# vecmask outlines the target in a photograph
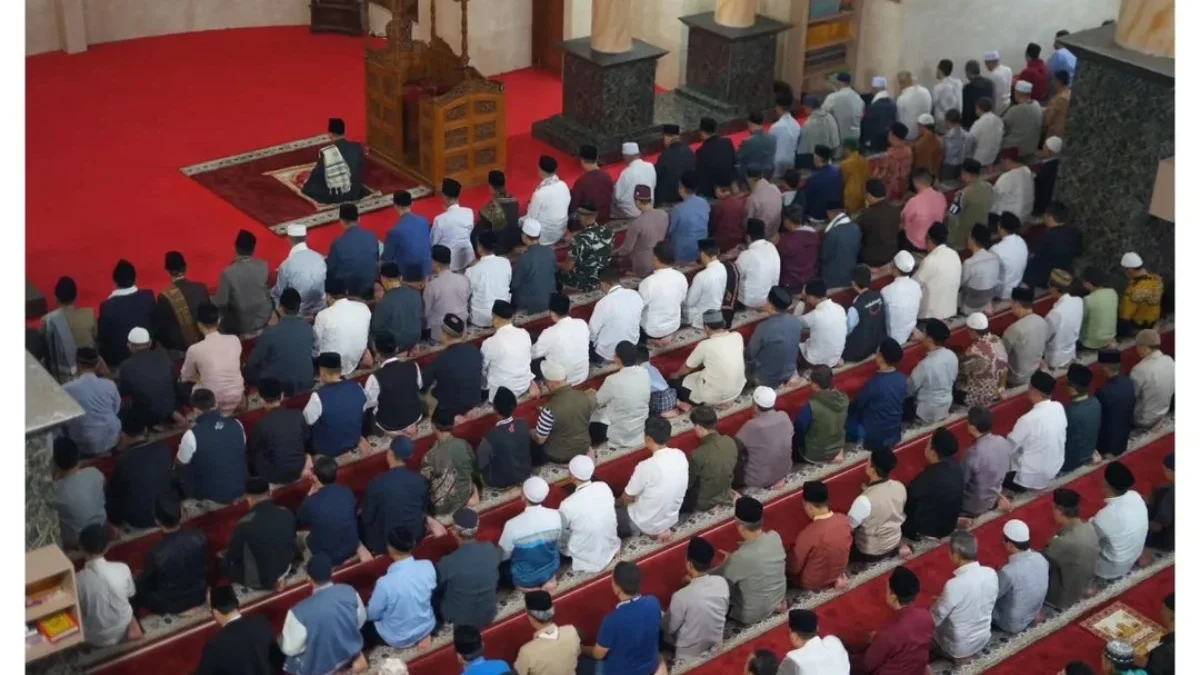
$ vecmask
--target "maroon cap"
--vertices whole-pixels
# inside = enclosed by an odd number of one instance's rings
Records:
[[[652,199],[652,189],[646,185],[636,185],[634,191],[634,196],[635,200],[648,201]]]

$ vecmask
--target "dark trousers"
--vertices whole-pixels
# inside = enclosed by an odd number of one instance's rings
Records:
[[[917,403],[915,397],[906,397],[903,403],[902,414],[902,422],[914,422],[917,418]]]
[[[1020,494],[1028,491],[1028,489],[1015,483],[1016,471],[1007,473],[1002,485],[1002,488],[1009,491]]]
[[[682,385],[684,378],[668,379],[668,384],[674,389],[676,390],[678,401],[685,402],[690,404],[694,403],[690,399],[691,390]]]
[[[601,356],[596,352],[594,344],[589,344],[589,359],[593,365],[603,365],[608,360]]]
[[[863,553],[858,547],[856,543],[852,547],[849,558],[851,562],[866,563],[874,563],[897,555],[900,546],[892,550],[881,554],[874,555]]]

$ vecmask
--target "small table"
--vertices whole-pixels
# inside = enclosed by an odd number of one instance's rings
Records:
[[[312,0],[310,4],[311,16],[310,29],[311,33],[338,33],[361,37],[369,24],[367,9],[367,3],[362,0]]]

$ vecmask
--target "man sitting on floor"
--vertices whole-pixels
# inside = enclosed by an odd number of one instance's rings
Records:
[[[644,304],[641,320],[641,332],[649,340],[660,340],[668,337],[680,329],[682,322],[682,308],[688,292],[688,281],[685,275],[672,266],[676,261],[672,246],[669,242],[663,241],[654,246],[654,272],[639,283],[638,292]]]
[[[943,428],[938,428],[931,437],[924,454],[928,466],[909,483],[904,511],[905,515],[902,531],[905,538],[916,541],[924,537],[939,539],[947,536],[955,530],[962,503],[965,480],[963,468],[954,457],[958,450],[958,443],[953,433]]]
[[[196,499],[210,500],[222,504],[231,504],[245,495],[247,468],[245,431],[239,420],[225,416],[217,409],[214,394],[207,389],[199,388],[192,391],[191,406],[200,413],[193,425],[181,437],[176,458],[184,495]]]
[[[68,437],[75,441],[84,457],[95,457],[116,449],[120,439],[121,423],[119,416],[121,399],[117,386],[110,379],[98,377],[96,371],[100,364],[100,357],[96,350],[91,348],[78,348],[76,352],[76,378],[65,384],[63,388],[83,410],[84,415],[69,422],[66,428]]]
[[[412,194],[407,190],[398,190],[393,195],[393,205],[399,219],[386,235],[383,249],[380,255],[381,263],[393,262],[400,271],[411,265],[417,265],[423,280],[432,274],[431,245],[431,224],[426,217],[412,212]]]
[[[896,455],[889,449],[877,447],[872,450],[865,471],[867,479],[862,492],[853,502],[847,514],[849,524],[853,531],[853,545],[849,553],[849,559],[858,562],[874,562],[898,553],[906,559],[912,552],[902,542],[902,525],[905,519],[905,505],[907,498],[907,491],[903,483],[889,477],[897,465]]]
[[[529,423],[523,419],[514,418],[517,400],[514,394],[503,386],[497,392],[493,402],[493,406],[499,419],[495,426],[487,431],[475,451],[481,479],[486,486],[497,488],[511,488],[521,483],[531,475],[533,466]]]
[[[220,316],[216,306],[207,302],[198,307],[196,318],[203,339],[189,347],[180,372],[180,380],[212,391],[216,398],[218,407],[225,415],[231,415],[242,406],[245,396],[245,385],[241,370],[241,358],[242,344],[238,336],[220,334],[219,329]]]
[[[1175,360],[1161,351],[1161,337],[1156,330],[1146,329],[1138,332],[1136,339],[1136,348],[1140,361],[1132,368],[1130,376],[1136,388],[1136,402],[1134,410],[1134,423],[1138,428],[1147,429],[1152,428],[1168,415],[1173,405],[1175,393]]]
[[[849,655],[840,639],[832,635],[821,638],[818,632],[818,617],[814,612],[804,609],[793,609],[788,613],[789,638],[793,649],[787,653],[780,665],[778,675],[807,675],[811,674],[832,675],[849,675],[850,671]]]
[[[561,265],[561,270],[558,277],[564,287],[585,292],[595,291],[599,285],[599,272],[609,266],[612,255],[614,233],[607,225],[597,223],[597,207],[585,202],[580,205],[577,211],[578,229],[572,237],[567,258]]]
[[[96,343],[99,353],[107,367],[116,370],[128,357],[127,336],[134,327],[148,327],[152,325],[155,300],[153,292],[147,289],[139,290],[136,284],[136,269],[129,261],[122,259],[115,265],[112,276],[115,289],[100,305],[98,310]]]
[[[1089,523],[1080,518],[1080,495],[1072,489],[1060,488],[1053,492],[1053,521],[1060,528],[1047,545],[1044,554],[1049,563],[1049,583],[1045,601],[1047,605],[1059,609],[1066,609],[1083,599],[1094,577],[1100,552],[1100,544],[1096,529]]]
[[[250,511],[239,522],[235,528],[226,551],[218,557],[219,569],[232,581],[246,586],[250,589],[268,591],[280,589],[290,573],[297,555],[296,544],[297,520],[291,511],[271,500],[270,486],[264,479],[251,477],[246,482],[247,501]]]
[[[613,590],[618,600],[616,608],[603,619],[594,645],[582,647],[578,668],[578,675],[620,674],[625,675],[652,675],[660,669],[661,658],[658,652],[662,617],[661,605],[655,595],[641,595],[642,574],[635,563],[624,561],[617,564],[613,572]]]
[[[554,620],[555,612],[551,595],[544,591],[535,591],[524,595],[526,613],[533,630],[533,638],[521,647],[514,665],[515,675],[575,675],[581,648],[581,638],[573,625],[557,625]]]
[[[1084,313],[1084,301],[1071,293],[1074,276],[1065,270],[1055,269],[1050,275],[1050,296],[1055,302],[1046,316],[1048,331],[1046,348],[1043,359],[1049,369],[1058,370],[1066,367],[1075,359]]]
[[[497,236],[490,232],[481,232],[475,242],[476,260],[463,271],[470,284],[471,294],[469,324],[483,328],[492,327],[492,305],[497,301],[511,301],[512,264],[508,259],[496,254]]]
[[[1090,462],[1099,461],[1100,457],[1097,451],[1099,444],[1099,435],[1103,413],[1099,401],[1089,393],[1094,375],[1089,367],[1076,363],[1069,367],[1066,378],[1071,400],[1065,407],[1065,414],[1067,421],[1064,462],[1059,474],[1069,473]]]
[[[620,370],[606,377],[596,394],[594,401],[595,409],[592,415],[593,424],[605,425],[608,445],[615,448],[636,448],[642,443],[645,422],[649,418],[652,389],[652,377],[648,369],[639,363],[638,349],[632,342],[624,341],[617,345],[615,362],[620,366]]]
[[[157,615],[181,614],[204,603],[209,575],[209,550],[205,533],[195,528],[180,529],[181,511],[179,499],[172,495],[160,497],[155,506],[155,516],[162,538],[145,554],[141,572],[136,581],[137,594],[134,601],[137,606]]]
[[[950,559],[955,570],[931,610],[935,626],[934,639],[934,654],[948,657],[956,662],[972,657],[986,647],[991,637],[992,614],[998,595],[998,576],[994,569],[983,566],[978,562],[978,542],[972,533],[960,530],[950,535],[949,550]]]
[[[368,648],[385,644],[395,649],[406,649],[415,646],[427,650],[432,644],[431,635],[436,623],[433,607],[433,595],[436,588],[436,571],[433,563],[427,560],[417,560],[411,557],[419,539],[403,527],[396,527],[387,533],[387,553],[392,561],[385,574],[377,580],[367,606],[367,623],[363,626],[364,647]]]
[[[405,436],[397,436],[385,456],[388,470],[374,477],[367,486],[362,500],[361,517],[361,529],[366,547],[374,555],[386,554],[389,533],[398,528],[402,528],[418,541],[424,538],[432,509],[429,487],[425,479],[407,466],[416,450],[412,439]]]
[[[273,291],[273,296],[276,302],[280,301],[283,292],[288,288],[294,288],[301,296],[300,316],[305,317],[312,317],[325,308],[325,291],[327,269],[324,257],[319,253],[309,248],[306,243],[307,231],[304,225],[294,224],[287,227],[287,235],[291,248],[286,258],[279,266]]]
[[[319,456],[313,462],[314,485],[297,510],[297,527],[308,551],[313,555],[320,554],[328,556],[336,567],[361,552],[358,538],[357,517],[357,506],[354,493],[346,486],[337,483],[338,469],[337,461],[331,457]]]
[[[441,621],[456,625],[466,625],[481,629],[486,627],[494,620],[497,609],[497,589],[501,581],[500,570],[503,555],[501,549],[489,541],[478,541],[479,515],[473,510],[465,508],[454,512],[451,532],[457,545],[452,553],[444,556],[437,563],[438,588],[435,592],[435,613]]]
[[[993,419],[991,409],[984,407],[971,407],[967,415],[967,432],[974,442],[965,452],[962,465],[965,476],[962,510],[963,515],[968,518],[978,517],[998,506],[1008,507],[1008,500],[1002,494],[1002,485],[1012,463],[1013,445],[1006,437],[992,433]]]
[[[254,257],[257,239],[253,234],[245,230],[239,230],[235,240],[235,259],[220,272],[217,290],[211,301],[222,311],[222,331],[230,334],[241,335],[257,334],[267,324],[274,309],[274,303],[268,283],[269,269],[266,262]]]
[[[803,486],[803,509],[810,523],[797,535],[789,564],[789,579],[792,585],[808,591],[819,591],[831,587],[844,591],[848,583],[846,571],[852,545],[852,524],[846,515],[833,512],[829,506],[829,491],[827,486],[819,481],[807,481]]]
[[[359,226],[359,211],[357,205],[344,203],[339,208],[339,218],[343,231],[331,244],[326,262],[328,278],[334,278],[342,281],[350,294],[358,296],[368,293],[373,297],[380,252],[380,243],[374,232]]]
[[[891,449],[900,442],[903,428],[903,414],[907,388],[907,377],[896,369],[904,358],[904,349],[893,339],[888,337],[883,340],[874,358],[876,372],[859,391],[850,404],[846,420],[846,441]]]
[[[152,332],[160,346],[173,352],[182,352],[201,339],[196,322],[197,312],[200,306],[210,301],[207,288],[204,284],[186,279],[187,264],[181,252],[169,251],[165,257],[165,269],[172,282],[158,296],[155,310]]]
[[[178,497],[173,478],[174,461],[172,449],[162,440],[150,442],[145,423],[135,416],[123,422],[124,448],[118,456],[116,464],[106,484],[105,504],[109,522],[117,526],[126,525],[136,528],[148,528],[156,526],[155,507],[158,499],[167,494]],[[60,438],[56,443],[68,440]]]
[[[574,456],[590,453],[592,426],[590,422],[593,402],[588,393],[569,386],[565,368],[555,361],[545,361],[541,368],[546,387],[550,391],[549,399],[540,410],[535,429],[531,433],[533,460],[537,466],[549,461],[566,465]]]
[[[340,357],[340,372],[342,376],[348,376],[357,370],[365,357],[369,357],[368,349],[371,315],[370,307],[358,297],[348,293],[345,283],[339,279],[329,278],[325,285],[329,306],[318,313],[314,322],[314,357],[324,353],[337,353]],[[364,366],[372,366],[367,361]]]
[[[437,410],[433,416],[435,442],[423,456],[420,467],[420,474],[430,485],[429,492],[434,515],[449,515],[460,508],[478,503],[479,493],[473,482],[475,471],[475,459],[468,443],[454,435],[454,418],[443,410]]]
[[[560,563],[557,545],[561,532],[561,518],[557,510],[547,508],[542,505],[549,493],[549,487],[545,480],[537,475],[524,480],[522,488],[525,504],[524,511],[506,522],[498,542],[504,561],[500,566],[500,582],[503,587],[512,587],[523,593],[538,589],[552,591],[557,587],[556,575]]]
[[[639,292],[622,286],[619,272],[615,269],[609,268],[600,273],[601,291],[603,295],[596,303],[589,321],[590,347],[590,356],[592,364],[599,365],[611,360],[614,356],[616,345],[622,341],[640,343],[640,329],[645,303]],[[686,289],[686,278],[684,284]]]
[[[971,342],[959,360],[958,376],[953,394],[956,401],[968,406],[988,407],[1001,396],[1005,388],[1005,380],[1008,370],[1008,357],[1002,339],[988,331],[989,319],[982,311],[968,315],[966,323]]]
[[[702,405],[692,410],[690,416],[695,434],[700,442],[688,458],[688,489],[681,507],[681,512],[706,512],[718,505],[727,505],[731,503],[730,495],[737,457],[737,449],[733,439],[717,432],[718,413],[710,406]]]
[[[795,418],[793,441],[794,456],[796,460],[817,464],[830,463],[837,464],[843,460],[846,437],[847,417],[850,404],[849,396],[835,388],[833,370],[824,364],[813,368],[810,375],[814,390],[808,401]]]
[[[741,541],[737,549],[729,554],[724,564],[716,571],[729,583],[731,591],[729,617],[745,626],[752,625],[782,609],[787,589],[787,555],[780,536],[776,531],[763,531],[763,505],[757,500],[743,496],[735,502],[734,511],[735,526]]]
[[[381,283],[384,293],[372,309],[370,332],[373,337],[386,332],[392,336],[399,352],[409,352],[420,340],[422,331],[423,303],[421,291],[425,278],[419,265],[407,265],[402,268],[391,262],[383,262],[380,267]]]
[[[309,391],[313,387],[314,371],[312,356],[315,340],[312,324],[299,316],[301,298],[296,289],[288,288],[282,292],[280,299],[280,315],[277,323],[265,329],[257,339],[244,369],[244,376],[247,383],[256,385],[268,378],[274,378],[279,382],[285,395],[290,396]]]
[[[1168,551],[1175,550],[1175,539],[1174,535],[1176,515],[1175,474],[1174,466],[1175,456],[1173,452],[1164,458],[1163,468],[1165,483],[1153,488],[1148,505],[1149,519],[1149,533],[1146,542],[1148,546]]]
[[[1161,315],[1164,285],[1162,276],[1145,269],[1141,256],[1135,252],[1127,252],[1121,257],[1120,264],[1128,281],[1119,306],[1118,323],[1118,335],[1123,337],[1134,335],[1137,330],[1155,327]],[[103,318],[103,305],[101,314]]]
[[[83,567],[76,575],[80,623],[88,644],[94,647],[106,647],[118,644],[124,640],[135,640],[143,637],[144,633],[134,614],[130,601],[136,594],[135,582],[126,563],[108,561],[105,556],[109,548],[109,538],[103,525],[90,525],[81,531],[79,539],[86,557]]]
[[[439,336],[443,348],[423,373],[422,389],[426,394],[431,416],[437,410],[444,409],[453,416],[463,415],[479,405],[484,382],[482,372],[483,357],[479,347],[464,338],[465,322],[458,315],[448,314],[443,319]]]
[[[1041,612],[1047,594],[1049,578],[1049,563],[1040,553],[1031,549],[1029,525],[1020,520],[1013,519],[1006,522],[1003,527],[1005,550],[1009,555],[1007,562],[998,574],[998,592],[992,620],[996,627],[1007,633],[1016,634],[1033,624]]]
[[[676,658],[696,658],[717,647],[722,643],[730,595],[729,585],[724,578],[709,573],[716,551],[710,543],[698,535],[689,541],[685,563],[685,574],[686,584],[672,595],[668,611],[664,613],[662,621],[663,641],[674,648]]]
[[[1106,465],[1104,473],[1104,487],[1105,505],[1090,521],[1097,533],[1100,544],[1100,554],[1096,568],[1096,576],[1105,580],[1118,579],[1128,573],[1142,554],[1149,528],[1149,518],[1144,499],[1134,488],[1135,480],[1133,472],[1118,460]]]
[[[548,302],[556,287],[557,259],[553,248],[539,243],[541,224],[534,219],[526,217],[520,225],[521,239],[524,248],[514,264],[512,272],[511,295],[516,308],[528,314],[534,314],[546,311],[549,307]]]
[[[311,428],[312,450],[314,454],[336,457],[358,449],[363,440],[364,412],[368,399],[362,385],[356,381],[343,379],[342,357],[334,352],[323,352],[317,359],[322,386],[312,393],[303,411],[305,421]]]
[[[573,457],[568,466],[570,483],[574,490],[560,504],[558,510],[562,518],[562,534],[559,545],[561,553],[572,560],[572,571],[591,573],[604,569],[620,549],[614,496],[611,487],[605,482],[592,480],[595,468],[595,461],[585,455]]]
[[[254,614],[244,617],[240,614],[238,596],[232,585],[225,581],[211,588],[208,601],[211,617],[218,629],[205,645],[196,675],[219,675],[225,673],[233,673],[249,675],[262,675],[279,672],[284,662],[274,630],[266,616]]]
[[[279,382],[273,378],[265,378],[260,383],[258,391],[267,413],[256,422],[248,440],[247,449],[251,463],[251,472],[277,485],[292,483],[299,479],[308,462],[307,450],[310,439],[310,430],[302,410],[282,406],[283,389]]]
[[[534,361],[531,365],[535,376],[541,377],[540,366],[543,360],[556,362],[567,370],[567,383],[573,387],[583,383],[590,374],[588,347],[589,331],[587,321],[570,316],[571,304],[569,296],[563,293],[554,293],[549,296],[550,319],[554,323],[542,331],[532,346],[531,353]]]
[[[1017,493],[1045,489],[1058,473],[1064,463],[1067,428],[1067,420],[1064,407],[1052,398],[1057,382],[1053,376],[1043,371],[1037,371],[1031,378],[1028,395],[1033,404],[1031,409],[1019,418],[1008,437],[1013,447],[1012,471],[1005,478],[1004,488]]]
[[[464,275],[452,270],[452,252],[447,246],[435,244],[431,250],[433,277],[425,283],[422,293],[424,310],[423,333],[435,340],[440,339],[443,322],[447,316],[454,315],[466,321],[469,317],[470,282]]]
[[[803,361],[802,365],[836,367],[841,360],[847,339],[848,327],[846,311],[841,305],[828,297],[826,283],[818,278],[807,282],[805,286],[801,304],[795,310],[797,315],[808,309],[801,317],[802,324],[808,335],[807,339],[800,344],[800,354]]]
[[[747,308],[758,309],[767,303],[770,291],[781,283],[781,255],[775,244],[768,238],[763,221],[757,218],[747,219],[745,228],[747,247],[738,254],[734,267],[737,271],[741,281],[737,294],[736,301]]]
[[[951,334],[949,327],[939,319],[930,319],[923,330],[917,334],[927,354],[913,371],[908,380],[907,391],[908,397],[905,402],[904,420],[926,425],[939,423],[947,417],[953,402],[953,388],[957,379],[959,362],[956,354],[945,346]]]
[[[768,293],[767,302],[761,309],[768,315],[755,328],[746,350],[747,372],[748,378],[753,382],[773,389],[786,383],[796,375],[796,368],[803,328],[801,319],[788,311],[792,301],[792,293],[782,286],[774,286]]]
[[[282,669],[289,675],[321,675],[340,671],[348,665],[355,674],[365,672],[368,664],[363,651],[364,644],[361,630],[367,619],[367,612],[358,592],[349,584],[332,582],[334,564],[325,554],[317,553],[308,560],[306,570],[312,590],[310,595],[288,610],[283,627],[280,642],[280,650],[287,658]]]
[[[531,368],[532,356],[532,341],[527,330],[513,324],[515,309],[509,301],[497,300],[492,305],[492,324],[496,331],[482,343],[480,350],[482,357],[482,369],[487,400],[491,401],[500,387],[508,387],[519,399],[532,389],[534,379]]]
[[[687,490],[689,470],[687,455],[680,450],[667,446],[672,436],[671,423],[660,417],[652,417],[646,421],[644,443],[652,455],[638,463],[619,501],[617,512],[619,537],[627,537],[637,534],[645,534],[663,541],[668,541],[679,518],[679,513]]]
[[[921,592],[920,578],[905,566],[894,568],[890,576],[886,598],[887,606],[896,612],[880,629],[871,636],[870,643],[865,653],[855,660],[856,671],[865,675],[914,674],[926,672],[934,635],[933,619],[929,609],[914,603]]]
[[[709,310],[703,316],[705,327],[706,339],[697,344],[683,365],[673,376],[679,400],[694,405],[720,405],[733,401],[742,391],[746,385],[744,353],[744,341],[742,333],[727,329],[723,314],[719,311]]]
[[[739,489],[746,487],[779,489],[792,468],[792,440],[795,427],[786,412],[776,409],[777,394],[774,389],[760,385],[751,393],[756,415],[740,427],[734,439],[738,452],[738,462],[734,471],[734,486]]]
[[[369,375],[364,390],[366,397],[365,406],[370,411],[365,422],[367,431],[376,428],[386,435],[393,435],[407,431],[412,432],[425,415],[425,403],[421,397],[422,374],[416,361],[401,358],[398,354],[397,345],[392,333],[381,333],[375,337],[376,363],[380,364],[377,370]]]
[[[317,161],[302,189],[303,194],[314,200],[323,204],[330,204],[357,201],[366,194],[367,189],[363,182],[363,174],[365,163],[365,151],[360,143],[350,141],[345,138],[345,122],[337,117],[329,120],[327,129],[333,143],[321,148]]]
[[[54,440],[53,451],[54,471],[49,500],[57,512],[64,546],[78,546],[80,532],[90,525],[106,523],[105,492],[105,476],[94,466],[80,467],[80,453],[76,443],[70,438],[62,437]]]

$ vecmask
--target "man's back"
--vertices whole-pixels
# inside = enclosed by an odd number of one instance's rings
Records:
[[[548,310],[550,297],[555,291],[555,274],[557,267],[557,259],[552,247],[536,244],[527,248],[520,256],[513,267],[511,287],[513,301],[517,308],[528,313],[539,313]]]
[[[97,323],[97,340],[100,354],[109,368],[117,368],[130,354],[127,342],[129,331],[136,327],[150,327],[155,304],[155,296],[151,290],[133,288],[118,290],[100,304]]]
[[[735,485],[760,488],[769,488],[785,478],[792,468],[792,438],[794,430],[792,422],[785,412],[778,410],[773,410],[758,415],[744,424],[738,432],[736,438],[745,446],[746,454],[741,472],[741,481],[735,481]]]
[[[384,331],[391,333],[395,339],[398,351],[403,352],[415,346],[420,339],[423,311],[423,300],[419,291],[409,286],[400,286],[387,291],[379,300],[372,313],[371,322],[371,332],[373,337]]]
[[[301,530],[308,530],[307,549],[312,553],[326,553],[335,566],[351,558],[358,549],[357,506],[354,493],[344,485],[333,484],[319,488],[317,492],[306,497],[297,511],[297,527]]]
[[[282,666],[283,659],[278,647],[273,628],[263,615],[247,615],[227,623],[208,641],[204,648],[200,665],[194,675],[275,675]]]
[[[485,484],[491,487],[504,488],[517,486],[532,474],[532,460],[530,444],[529,423],[522,419],[513,419],[506,423],[497,425],[488,431],[476,452],[481,474]]]
[[[683,509],[690,511],[707,511],[718,504],[730,504],[729,492],[732,486],[734,472],[737,461],[737,448],[732,438],[713,432],[706,436],[688,458],[689,486]]]
[[[284,316],[277,324],[266,329],[258,339],[247,363],[246,369],[258,381],[266,377],[274,377],[282,383],[285,392],[301,393],[313,387],[314,373],[312,354],[315,340],[312,324],[297,316]]]
[[[1135,385],[1129,376],[1119,374],[1112,378],[1097,392],[1096,397],[1100,402],[1103,411],[1097,450],[1103,455],[1116,456],[1126,451],[1132,429],[1136,399]]]
[[[280,505],[267,501],[258,504],[240,521],[233,533],[225,558],[226,572],[231,580],[257,590],[271,590],[290,568],[295,557],[296,520],[292,512]]]
[[[91,525],[103,525],[105,521],[105,496],[103,475],[94,467],[86,467],[55,480],[51,487],[50,501],[57,510],[64,543],[77,545],[80,532]]]
[[[454,552],[442,558],[437,565],[440,599],[440,615],[443,621],[456,625],[466,625],[481,629],[489,625],[496,615],[501,551],[491,542],[466,541],[462,543]]]
[[[265,261],[250,257],[239,257],[220,273],[217,293],[212,300],[222,311],[221,331],[232,334],[243,334],[257,331],[267,324],[275,304],[268,287],[269,269]]]
[[[961,465],[953,459],[944,459],[924,469],[908,486],[908,497],[905,507],[906,519],[903,528],[906,537],[913,539],[924,536],[938,538],[948,536],[956,528],[963,497],[964,474]]]
[[[187,528],[168,533],[146,554],[141,576],[137,580],[139,604],[155,614],[178,614],[205,603],[209,569],[209,552],[205,534],[199,530]]]
[[[713,197],[716,181],[732,177],[736,161],[736,152],[732,141],[726,137],[714,135],[702,142],[696,153],[696,167],[698,182],[697,193],[705,197]]]
[[[744,542],[732,553],[719,573],[730,583],[731,592],[729,617],[745,625],[750,625],[771,615],[786,595],[786,554],[780,536],[774,531],[764,532],[753,541]]]
[[[255,473],[273,484],[286,484],[298,480],[305,466],[309,435],[309,430],[300,409],[279,407],[271,410],[255,425],[248,443],[248,449]]]
[[[432,384],[432,395],[437,401],[437,405],[452,410],[455,415],[464,414],[480,404],[480,393],[483,389],[482,372],[483,359],[479,347],[470,343],[457,343],[450,346],[435,358],[434,362],[423,375],[423,385],[428,388]]]
[[[395,527],[405,527],[420,540],[425,533],[425,518],[429,510],[429,494],[427,485],[421,476],[403,467],[396,467],[373,479],[368,486],[363,499],[362,514],[365,544],[372,553],[380,555],[386,551],[386,535]]]
[[[122,451],[118,457],[114,472],[106,487],[108,516],[111,522],[139,528],[149,528],[155,525],[154,511],[156,502],[159,497],[172,491],[172,472],[173,460],[172,451],[164,442],[140,443]]]
[[[850,286],[853,269],[859,257],[862,238],[861,230],[857,224],[849,220],[848,216],[843,216],[846,220],[826,231],[821,250],[821,276],[828,289],[842,288]]]
[[[604,661],[605,672],[620,673],[624,675],[652,675],[657,668],[659,659],[658,648],[662,611],[658,600],[654,595],[638,596],[621,604],[602,621],[596,643],[609,649]]]
[[[1099,539],[1095,529],[1089,522],[1075,521],[1062,528],[1048,543],[1045,554],[1050,565],[1048,590],[1046,596],[1046,603],[1056,608],[1067,608],[1083,598],[1093,579],[1100,551]]]
[[[764,320],[754,331],[748,349],[748,355],[753,363],[754,378],[759,384],[770,387],[779,387],[788,381],[796,372],[796,362],[804,326],[799,318],[787,312],[780,312]]]

